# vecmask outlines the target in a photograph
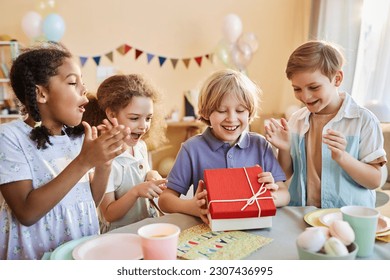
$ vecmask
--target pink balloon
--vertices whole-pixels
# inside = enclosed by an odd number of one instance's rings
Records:
[[[28,11],[24,16],[21,23],[24,33],[31,39],[39,36],[41,33],[42,18],[40,14],[36,12],[32,11]]]
[[[242,32],[242,23],[240,17],[235,14],[228,14],[224,19],[222,28],[222,32],[226,40],[230,43],[235,43],[240,36]]]

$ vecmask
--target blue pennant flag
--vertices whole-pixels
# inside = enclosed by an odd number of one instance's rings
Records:
[[[160,68],[165,62],[166,60],[166,57],[163,57],[160,56],[158,57],[159,59]]]
[[[100,62],[101,56],[96,56],[94,57],[93,58],[93,59],[95,62],[98,67]]]
[[[155,55],[153,54],[147,53],[147,59],[148,65],[152,59],[153,59]]]
[[[80,62],[82,67],[83,67],[88,59],[88,57],[81,57],[80,55]]]

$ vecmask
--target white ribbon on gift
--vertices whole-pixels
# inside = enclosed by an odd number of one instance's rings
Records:
[[[241,211],[243,211],[250,205],[251,205],[256,202],[256,204],[258,208],[258,217],[261,217],[261,209],[260,205],[258,201],[260,199],[273,199],[272,196],[263,197],[259,197],[265,193],[267,189],[264,185],[264,183],[262,183],[259,189],[255,194],[255,192],[249,178],[247,171],[245,167],[243,167],[246,177],[252,193],[251,197],[247,199],[239,199],[219,200],[213,200],[209,201],[208,206],[209,209],[211,204],[211,203],[226,202],[235,202],[246,201],[246,203],[241,209]]]

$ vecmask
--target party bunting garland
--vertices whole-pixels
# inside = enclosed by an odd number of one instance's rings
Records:
[[[201,67],[204,57],[212,63],[213,53],[208,54],[189,58],[171,58],[157,55],[143,51],[127,44],[122,44],[116,48],[116,51],[124,57],[130,50],[134,49],[134,57],[137,61],[142,54],[146,53],[146,59],[148,64],[150,64],[154,57],[158,57],[158,62],[161,68],[165,64],[166,60],[170,60],[172,65],[173,69],[176,69],[177,63],[181,60],[186,68],[188,70],[191,60],[194,60],[199,67]],[[113,55],[114,51],[111,51],[103,55],[91,56],[79,56],[80,61],[82,68],[91,57],[97,66],[99,66],[102,56],[105,56],[110,62],[114,63],[114,57]]]

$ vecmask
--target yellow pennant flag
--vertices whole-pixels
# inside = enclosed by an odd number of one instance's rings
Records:
[[[188,69],[189,64],[191,59],[190,58],[189,58],[182,59],[183,62],[186,68]]]

